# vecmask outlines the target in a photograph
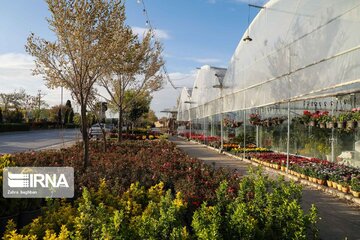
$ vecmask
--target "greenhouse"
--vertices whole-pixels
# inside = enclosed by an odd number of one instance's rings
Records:
[[[357,32],[360,27],[360,2],[356,0],[343,1],[333,0],[320,0],[316,1],[306,0],[291,1],[281,0],[272,0],[261,7],[257,6],[260,10],[245,32],[230,61],[227,69],[208,66],[204,66],[199,69],[192,89],[183,88],[178,103],[178,133],[221,149],[232,146],[242,149],[245,153],[249,147],[263,148],[287,154],[287,158],[296,155],[334,162],[359,168],[360,163],[360,39]]]

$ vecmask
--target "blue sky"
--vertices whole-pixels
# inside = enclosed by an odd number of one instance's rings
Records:
[[[196,73],[196,68],[206,64],[215,66],[226,67],[247,26],[248,10],[248,3],[263,5],[265,0],[144,0],[145,6],[152,25],[158,32],[158,37],[163,44],[166,67],[176,86],[191,86]],[[35,94],[39,88],[47,94],[46,99],[50,105],[60,104],[60,89],[48,90],[45,86],[40,76],[32,77],[30,69],[34,66],[31,57],[26,55],[24,48],[27,36],[31,32],[48,39],[54,39],[53,35],[49,29],[45,18],[49,13],[45,2],[40,0],[5,0],[1,2],[0,15],[0,82],[1,86],[0,92],[10,92],[21,87],[25,89],[31,94]],[[147,27],[142,5],[135,0],[126,0],[127,24],[134,28],[135,32],[142,33]],[[152,106],[158,116],[162,116],[159,111],[176,105],[176,97],[181,90],[173,90],[170,85],[166,84],[163,89],[154,95]],[[250,14],[252,20],[258,10],[251,8]],[[68,93],[65,98],[70,97]]]

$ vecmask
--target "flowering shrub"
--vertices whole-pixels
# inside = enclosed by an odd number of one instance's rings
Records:
[[[256,147],[250,148],[236,147],[238,148],[234,148],[230,151],[235,154],[246,152],[245,153],[262,152],[272,152],[272,151],[266,148]]]
[[[173,193],[165,188],[165,184],[161,182],[147,189],[137,183],[132,185],[122,195],[114,195],[106,182],[102,180],[97,190],[84,188],[81,196],[73,205],[60,200],[49,200],[43,215],[24,228],[18,233],[13,223],[9,225],[4,237],[6,239],[34,239],[38,238],[55,239],[184,239],[313,239],[317,237],[315,224],[318,219],[314,205],[306,215],[300,207],[301,187],[291,182],[287,183],[282,178],[271,180],[257,172],[246,177],[240,182],[239,191],[235,191],[226,181],[221,182],[216,191],[214,202],[203,202],[198,210],[192,211],[181,192]]]
[[[222,169],[217,170],[212,167],[196,159],[188,157],[185,153],[176,148],[176,145],[167,141],[125,141],[121,143],[113,142],[109,143],[108,150],[105,154],[100,144],[92,143],[90,150],[90,162],[89,167],[84,171],[82,167],[82,153],[80,145],[58,151],[51,150],[51,151],[20,153],[11,156],[11,160],[18,166],[72,166],[75,170],[75,195],[80,196],[82,187],[96,188],[100,179],[105,178],[112,187],[114,193],[121,194],[134,182],[138,182],[145,187],[149,187],[161,181],[164,182],[166,188],[175,191],[181,191],[186,199],[190,201],[195,207],[205,201],[212,201],[215,195],[215,191],[221,181],[225,179],[236,188],[238,176],[233,171]]]
[[[199,209],[195,211],[193,218],[192,225],[195,234],[198,239],[311,239],[317,237],[317,232],[314,226],[317,220],[316,209],[313,205],[309,214],[304,214],[299,204],[301,192],[301,188],[293,183],[285,183],[283,179],[271,180],[259,173],[245,177],[241,182],[239,191],[234,199],[230,197],[227,188],[227,183],[223,182],[217,191],[217,201],[213,204],[203,203]],[[313,229],[314,230],[311,234],[307,235],[307,229]]]

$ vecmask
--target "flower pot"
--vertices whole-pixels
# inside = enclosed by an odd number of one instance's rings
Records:
[[[321,128],[325,128],[325,126],[326,128],[325,123],[320,123],[319,126]]]
[[[351,190],[351,192],[354,197],[359,198],[360,196],[360,192],[355,191]]]
[[[309,176],[308,179],[310,182],[313,182],[313,178]]]
[[[281,166],[281,171],[285,171],[284,172],[286,171],[286,167],[285,166]]]
[[[310,121],[308,125],[313,127],[316,126],[316,121]]]
[[[325,180],[321,179],[317,179],[317,184],[322,185],[326,184],[325,183]]]
[[[356,123],[358,122],[352,121],[347,121],[346,128],[349,129],[353,129],[356,127]]]
[[[326,124],[326,128],[330,129],[335,127],[335,123],[333,122],[327,122]]]
[[[337,125],[338,129],[344,129],[346,126],[346,121],[341,122],[339,121],[338,120]]]
[[[333,183],[332,181],[328,180],[326,182],[328,187],[332,187]]]
[[[349,187],[345,186],[341,186],[341,191],[345,193],[348,193],[349,191]]]
[[[337,189],[337,185],[338,185],[336,182],[332,182],[332,188]]]
[[[337,190],[342,191],[342,185],[338,183],[337,186]]]

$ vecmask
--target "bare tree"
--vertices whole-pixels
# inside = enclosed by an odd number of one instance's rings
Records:
[[[33,73],[43,75],[47,85],[49,88],[63,87],[71,91],[73,97],[80,106],[81,118],[81,127],[84,152],[83,160],[85,169],[88,165],[89,161],[89,150],[88,125],[86,115],[86,108],[94,92],[94,84],[107,70],[106,66],[110,64],[110,57],[111,45],[114,40],[121,41],[122,38],[127,36],[128,29],[125,25],[125,14],[123,0],[46,0],[51,14],[51,18],[47,19],[51,30],[55,33],[56,41],[52,42],[36,36],[32,33],[28,38],[26,49],[28,53],[35,57],[35,68]]]
[[[118,127],[118,141],[122,140],[123,113],[131,105],[131,101],[125,101],[125,94],[128,90],[132,90],[135,94],[133,96],[135,100],[138,96],[142,96],[146,92],[151,93],[160,89],[163,84],[163,77],[160,71],[160,69],[164,63],[161,57],[162,48],[158,42],[152,40],[152,32],[148,31],[140,42],[137,36],[132,35],[126,48],[115,41],[114,52],[108,75],[100,80],[100,85],[104,87],[110,96],[109,102],[117,108],[119,116]],[[119,51],[116,47],[120,47]]]

